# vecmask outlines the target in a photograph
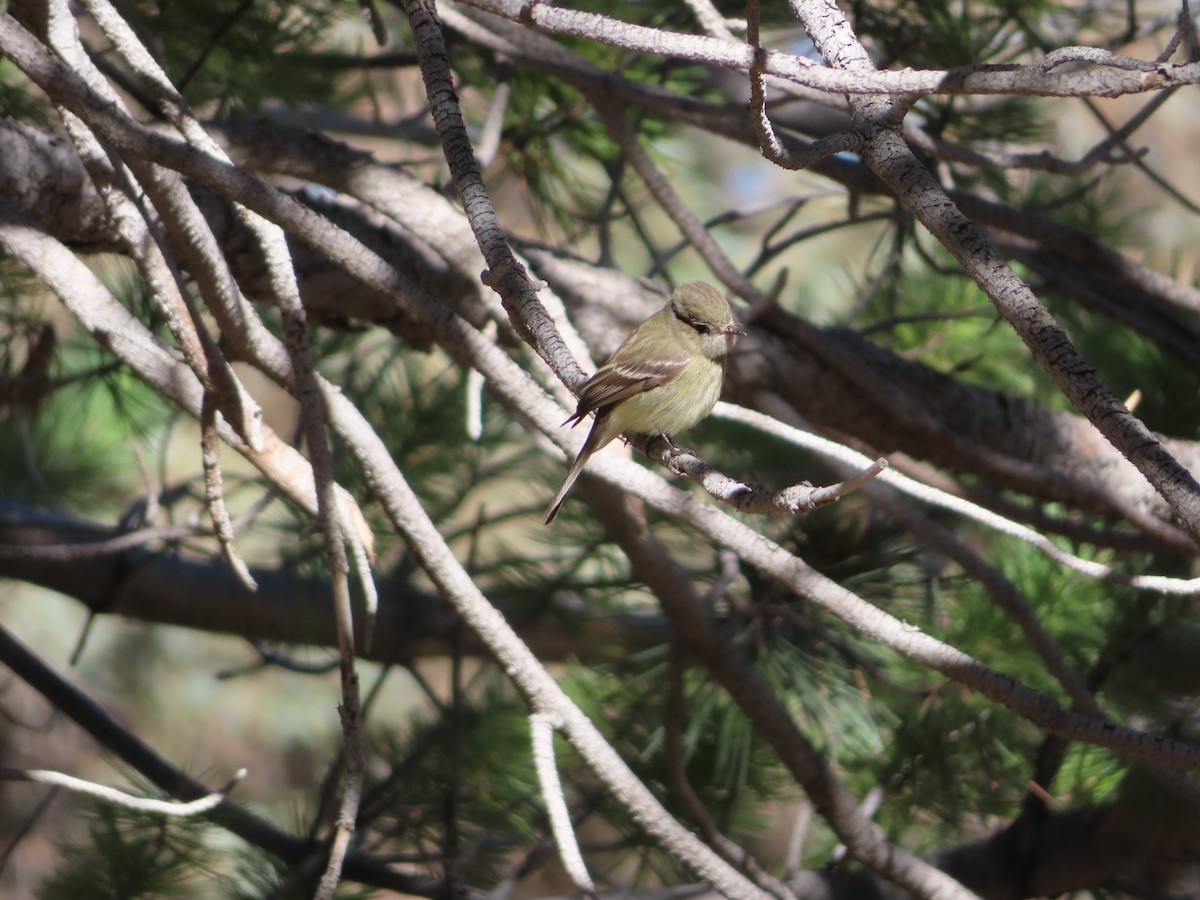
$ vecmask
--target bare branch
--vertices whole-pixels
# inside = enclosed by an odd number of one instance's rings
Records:
[[[877,472],[879,481],[925,503],[956,512],[1002,534],[1022,540],[1065,567],[1096,579],[1171,595],[1192,596],[1200,592],[1200,578],[1185,579],[1143,574],[1130,575],[1098,562],[1083,559],[1061,548],[1043,534],[969,501],[893,470]],[[813,450],[848,467],[866,467],[859,477],[866,477],[873,465],[867,456],[829,440],[788,425],[782,420],[791,417],[791,409],[776,398],[766,397],[760,405],[775,412],[776,418],[751,409],[720,402],[714,410],[715,416],[743,423],[807,449]]]
[[[822,67],[803,57],[771,50],[762,61],[762,71],[829,93],[862,95],[931,94],[1014,94],[1018,95],[1114,97],[1200,82],[1200,63],[1172,64],[1146,60],[1130,67],[1110,53],[1097,70],[1059,75],[1016,65],[980,65],[942,71],[916,70],[862,72]],[[706,36],[683,34],[627,23],[603,15],[556,7],[548,3],[527,4],[519,0],[467,0],[469,5],[552,34],[581,37],[629,50],[706,63],[745,72],[755,65],[755,51],[748,45],[732,45],[723,40]]]
[[[206,392],[202,401],[200,418],[202,461],[207,504],[213,524],[213,530],[220,544],[223,558],[246,588],[254,592],[257,586],[235,544],[233,531],[224,498],[219,459],[219,438],[216,426],[216,408],[210,394]]]
[[[537,296],[537,288],[513,253],[500,226],[479,169],[458,103],[442,35],[442,27],[432,4],[421,0],[406,0],[403,4],[416,40],[425,87],[444,154],[478,243],[489,267],[482,277],[485,283],[497,291],[518,332],[568,385],[578,384],[584,377]]]
[[[766,111],[766,83],[763,70],[766,56],[759,43],[759,0],[747,0],[748,26],[747,40],[755,50],[754,56],[755,62],[748,71],[751,93],[751,115],[760,149],[764,157],[782,168],[793,170],[809,168],[828,156],[841,152],[858,152],[868,136],[864,131],[854,131],[819,140],[807,146],[804,152],[797,152],[779,139]]]
[[[595,886],[588,872],[579,848],[557,767],[554,749],[555,722],[550,714],[534,713],[529,717],[532,740],[532,753],[544,803],[562,864],[572,881],[582,892],[590,894],[595,892]]]
[[[101,785],[51,770],[23,769],[0,767],[0,780],[11,781],[26,781],[59,787],[137,812],[182,818],[205,815],[221,804],[239,781],[245,777],[246,769],[239,770],[227,784],[217,791],[189,802],[164,801],[139,797]]]
[[[866,463],[863,469],[843,482],[820,487],[805,482],[777,490],[747,484],[722,473],[689,450],[674,446],[660,436],[635,435],[629,442],[676,474],[697,482],[715,499],[743,513],[758,514],[802,514],[836,501],[842,497],[857,490],[882,473],[887,467],[887,460],[880,459]]]

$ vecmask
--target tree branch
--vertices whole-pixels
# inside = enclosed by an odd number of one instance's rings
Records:
[[[1099,51],[1096,62],[1104,67],[1092,71],[1058,74],[1039,71],[1036,66],[976,65],[947,70],[849,71],[839,68],[824,68],[803,57],[779,51],[768,51],[761,62],[762,71],[829,93],[860,95],[931,94],[1007,94],[1049,97],[1064,96],[1115,97],[1200,82],[1200,64],[1173,64],[1139,59],[1131,66],[1124,57]],[[602,15],[557,7],[541,2],[531,4],[518,0],[461,0],[466,4],[548,33],[581,37],[622,49],[700,62],[745,72],[756,66],[754,49],[747,44],[733,45],[719,38],[685,34],[628,23]]]

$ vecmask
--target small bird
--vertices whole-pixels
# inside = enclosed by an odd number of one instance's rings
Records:
[[[563,424],[576,425],[595,410],[593,427],[547,512],[545,522],[552,523],[568,493],[590,457],[622,433],[668,435],[692,427],[710,413],[721,393],[727,358],[737,336],[747,332],[734,320],[731,308],[723,296],[706,283],[695,281],[679,285],[666,306],[638,326],[594,375],[582,386],[576,411]]]

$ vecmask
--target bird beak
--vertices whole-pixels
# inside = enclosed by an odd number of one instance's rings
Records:
[[[727,335],[745,335],[748,333],[745,327],[739,323],[733,322],[723,331]]]

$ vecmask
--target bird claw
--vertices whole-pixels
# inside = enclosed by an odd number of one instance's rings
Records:
[[[688,454],[695,455],[690,449],[680,447],[675,444],[669,435],[661,432],[650,437],[645,446],[645,453],[666,462],[675,457]],[[665,449],[660,445],[665,443]]]

